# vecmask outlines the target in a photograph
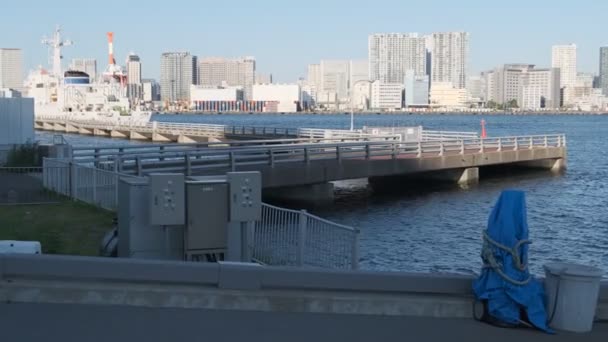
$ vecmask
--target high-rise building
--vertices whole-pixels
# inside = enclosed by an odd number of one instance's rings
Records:
[[[322,60],[320,64],[320,91],[324,93],[334,94],[338,102],[346,102],[348,98],[349,78],[349,61],[345,60]]]
[[[426,39],[423,37],[419,37],[417,33],[388,33],[384,34],[374,34],[369,36],[368,41],[369,75],[371,81],[379,80],[386,83],[403,83],[407,70],[413,70],[416,76],[426,74],[426,63],[427,59],[426,50]]]
[[[272,74],[264,74],[256,73],[255,78],[255,83],[258,84],[271,84],[273,83],[273,79]]]
[[[195,71],[194,66],[195,59],[189,52],[168,52],[161,55],[161,75],[160,79],[161,93],[161,97],[162,101],[166,101],[173,102],[177,101],[184,102],[189,102],[190,94],[190,85],[194,84]]]
[[[132,53],[127,57],[126,65],[127,71],[127,94],[132,103],[134,103],[138,100],[142,99],[143,92],[142,85],[142,74],[140,57]]]
[[[467,84],[466,88],[468,92],[471,102],[485,102],[486,85],[485,78],[481,75],[476,75],[474,76],[469,76],[467,80]]]
[[[444,83],[447,82],[452,83],[453,87],[457,89],[461,89],[466,88],[467,69],[469,48],[469,33],[465,32],[446,32],[444,33],[432,33],[432,41],[428,44],[432,47],[431,54],[431,83],[436,82]]]
[[[149,102],[160,101],[160,84],[153,79],[142,79],[142,97],[143,101],[149,103]]]
[[[560,68],[560,87],[563,88],[563,96],[562,100],[564,105],[569,105],[573,97],[572,91],[576,84],[577,70],[577,47],[574,43],[569,45],[556,45],[552,47],[552,68]]]
[[[603,95],[608,96],[608,47],[600,47],[600,54],[599,77],[599,86],[602,90]]]
[[[252,87],[255,82],[256,72],[256,62],[254,57],[247,57],[232,59],[213,57],[200,59],[198,66],[198,85],[215,87],[222,86],[231,86],[229,87],[239,86],[243,87],[246,100],[251,100]]]
[[[348,87],[350,95],[354,86],[359,82],[364,82],[370,80],[369,75],[369,64],[367,60],[351,60],[349,64],[349,83]]]
[[[23,67],[23,54],[21,49],[9,48],[0,48],[0,89],[4,88],[8,88],[16,90],[20,92],[24,90]]]
[[[77,59],[72,59],[69,68],[71,70],[79,71],[84,72],[88,74],[91,80],[95,80],[97,77],[97,64],[96,59],[88,58],[79,58]]]
[[[536,69],[532,68],[527,70],[520,75],[520,80],[521,88],[518,103],[520,108],[528,110],[549,109],[560,108],[560,71],[558,68]]]
[[[429,75],[416,75],[413,70],[409,70],[406,74],[405,81],[405,107],[428,106],[429,102]]]
[[[451,82],[436,82],[431,84],[429,97],[430,99],[430,106],[435,107],[451,109],[457,109],[466,107],[467,99],[467,90],[463,88],[455,88]]]

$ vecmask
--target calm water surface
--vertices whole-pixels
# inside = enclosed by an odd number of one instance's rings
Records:
[[[318,215],[345,224],[360,227],[362,265],[364,269],[401,271],[475,273],[480,267],[481,230],[485,228],[488,216],[500,192],[505,189],[521,189],[527,192],[528,216],[531,240],[530,261],[533,272],[540,273],[544,262],[559,260],[578,262],[599,266],[608,273],[608,140],[608,116],[487,116],[486,120],[489,136],[565,133],[568,139],[568,171],[559,175],[553,175],[549,172],[516,173],[482,178],[480,184],[466,189],[454,186],[437,186],[421,189],[405,189],[397,193],[386,194],[374,193],[368,186],[366,180],[356,180],[336,183],[337,197],[334,206],[312,210]],[[168,115],[154,117],[158,121],[193,122],[236,125],[291,127],[348,128],[350,124],[348,115],[207,115],[201,116]],[[479,131],[480,116],[440,115],[364,115],[356,117],[356,126],[400,126],[421,125],[428,129]],[[123,140],[66,135],[67,140],[78,145],[123,144],[128,142]],[[48,139],[49,133],[38,132],[39,138]]]

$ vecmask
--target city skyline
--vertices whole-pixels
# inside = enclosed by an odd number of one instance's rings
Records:
[[[396,33],[419,32],[426,35],[434,32],[461,31],[470,33],[469,75],[507,63],[529,63],[544,67],[551,67],[551,46],[575,43],[578,47],[578,70],[599,73],[599,47],[608,45],[608,38],[595,28],[608,4],[580,0],[575,6],[563,1],[542,1],[532,4],[517,0],[505,5],[481,5],[482,1],[462,1],[457,4],[439,0],[410,4],[393,1],[381,1],[370,4],[349,4],[348,16],[344,16],[345,1],[320,7],[321,1],[286,6],[274,1],[253,4],[239,0],[229,6],[220,4],[202,5],[187,1],[173,8],[159,8],[130,3],[124,5],[116,20],[108,21],[102,16],[79,16],[85,9],[81,2],[58,0],[51,7],[39,6],[34,10],[26,4],[11,4],[11,16],[0,21],[0,28],[13,34],[2,38],[1,46],[22,48],[24,52],[24,72],[40,65],[47,66],[46,48],[40,44],[40,38],[45,34],[49,35],[56,24],[63,25],[65,36],[77,43],[64,51],[64,67],[74,58],[96,58],[102,70],[106,56],[105,31],[116,32],[115,48],[117,61],[122,65],[130,52],[136,52],[141,58],[144,78],[160,78],[160,54],[169,51],[187,51],[198,57],[217,56],[231,57],[244,56],[255,56],[259,73],[271,73],[277,82],[294,82],[299,77],[306,77],[306,66],[322,59],[364,59],[367,55],[368,36],[375,33]],[[135,30],[130,21],[118,20],[124,16],[131,17],[138,12],[144,25]],[[394,20],[402,12],[398,9],[416,9],[417,15]],[[16,19],[33,18],[37,20],[28,20],[28,30],[14,31],[20,23]],[[369,10],[373,9],[390,8],[395,11],[383,11],[382,17]],[[521,4],[526,10],[513,15],[511,10]],[[119,1],[109,0],[106,5],[113,7]],[[190,6],[188,11],[183,11],[183,6]],[[240,7],[244,11],[233,11]]]

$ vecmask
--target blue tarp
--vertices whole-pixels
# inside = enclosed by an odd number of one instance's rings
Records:
[[[490,244],[491,249],[485,251],[490,253],[499,266],[499,271],[487,266],[488,260],[484,260],[485,265],[480,276],[473,284],[473,290],[478,300],[487,301],[488,314],[502,322],[516,325],[526,318],[532,324],[539,329],[549,332],[545,307],[544,289],[540,282],[530,277],[527,267],[523,270],[519,269],[511,253],[495,246]],[[526,243],[517,246],[518,242],[528,239],[528,230],[525,197],[525,192],[509,190],[502,193],[489,218],[488,225],[486,232],[488,237],[500,244],[511,249],[518,247],[517,253],[523,264],[527,266],[528,256],[528,247]],[[513,280],[524,284],[517,285],[503,277],[505,276]],[[531,280],[526,283],[527,278]],[[503,274],[499,274],[501,269]]]

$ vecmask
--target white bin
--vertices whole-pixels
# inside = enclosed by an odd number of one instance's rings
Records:
[[[596,310],[600,287],[600,283],[603,273],[599,268],[568,263],[551,263],[544,266],[546,277],[545,284],[545,288],[547,299],[546,307],[550,325],[553,329],[574,332],[590,332],[592,328]]]

